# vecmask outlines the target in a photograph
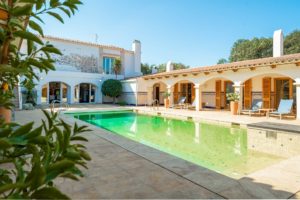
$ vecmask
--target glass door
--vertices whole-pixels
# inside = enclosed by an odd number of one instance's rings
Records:
[[[50,82],[49,85],[49,103],[52,103],[53,101],[58,102],[62,101],[61,100],[61,83],[59,82]]]
[[[80,97],[79,102],[82,103],[89,103],[90,93],[90,84],[89,84],[84,83],[80,84]]]

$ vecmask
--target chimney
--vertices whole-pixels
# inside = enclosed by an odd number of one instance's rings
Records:
[[[132,51],[134,51],[134,72],[139,75],[140,73],[141,75],[141,42],[138,40],[134,40],[132,44]]]
[[[283,35],[283,31],[281,29],[274,31],[273,40],[273,57],[278,57],[283,56],[283,41],[284,43]]]
[[[156,74],[158,71],[156,67],[152,67],[151,70],[151,74]]]
[[[166,67],[166,72],[174,71],[173,70],[173,66],[172,61],[168,61]]]

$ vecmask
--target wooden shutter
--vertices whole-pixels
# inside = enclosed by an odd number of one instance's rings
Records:
[[[191,85],[191,102],[192,104],[195,98],[195,90],[194,86],[195,86],[192,82]]]
[[[263,108],[270,108],[271,106],[271,78],[269,77],[265,77],[267,78],[263,78],[262,91]]]
[[[174,87],[174,91],[173,95],[174,101],[176,104],[178,101],[178,83],[176,83]]]
[[[289,79],[289,99],[293,99],[293,79]]]
[[[252,105],[252,80],[250,79],[246,81],[244,85],[244,108],[246,109],[250,109]]]
[[[215,103],[216,105],[215,104],[216,109],[221,109],[221,80],[217,80],[215,83]]]

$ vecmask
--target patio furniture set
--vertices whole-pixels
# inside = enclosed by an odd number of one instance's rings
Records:
[[[270,116],[279,117],[280,121],[284,116],[292,116],[293,114],[292,110],[293,106],[293,99],[281,99],[277,110],[273,108],[263,108],[263,104],[262,100],[258,100],[256,99],[254,100],[253,100],[251,109],[242,110],[241,109],[240,114],[245,114],[251,116],[256,115],[270,117]],[[179,109],[189,109],[193,110],[196,106],[196,102],[194,100],[192,104],[186,103],[185,104],[186,98],[187,97],[180,97],[177,103],[170,106],[170,108]]]

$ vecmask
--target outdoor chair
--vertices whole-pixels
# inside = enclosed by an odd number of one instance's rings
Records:
[[[279,115],[280,121],[284,115],[291,115],[292,113],[293,99],[281,99],[278,107],[277,111],[271,112],[270,111],[269,116],[273,116],[278,117]]]
[[[180,108],[184,108],[186,97],[180,97],[177,104],[174,104],[170,107],[173,108],[177,108],[175,109]]]
[[[186,105],[186,109],[188,109],[195,110],[196,108],[196,101],[195,100],[191,103],[193,104],[188,104]]]
[[[245,109],[241,111],[241,114],[246,114],[250,116],[254,114],[259,114],[259,115],[261,114],[260,110],[262,107],[262,100],[254,99],[256,100],[253,100],[251,109]]]

